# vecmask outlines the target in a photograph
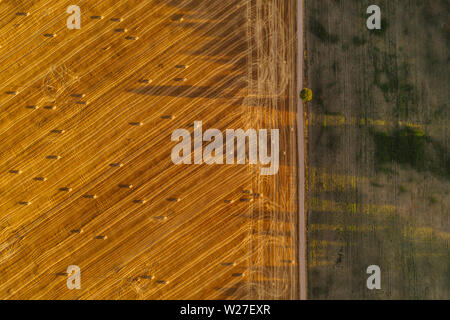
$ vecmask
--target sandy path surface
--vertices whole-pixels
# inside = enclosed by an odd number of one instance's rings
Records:
[[[299,221],[298,227],[299,239],[299,280],[300,300],[307,300],[307,254],[306,250],[307,246],[306,224],[307,226],[305,207],[305,187],[306,183],[305,166],[306,159],[305,154],[305,141],[304,114],[303,103],[298,94],[298,124],[297,128],[298,136],[298,164],[299,168],[298,175],[298,207]],[[304,25],[303,0],[298,0],[298,9],[297,18],[298,22],[297,31],[298,36],[297,63],[297,94],[303,89],[303,63],[304,59],[303,50],[304,52],[303,43],[304,39],[303,35],[304,29]]]

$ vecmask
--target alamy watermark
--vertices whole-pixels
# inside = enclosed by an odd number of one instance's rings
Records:
[[[81,27],[81,11],[79,6],[75,5],[69,5],[71,6],[67,7],[66,12],[67,14],[71,14],[67,19],[66,24],[68,29],[80,29]]]
[[[241,129],[225,129],[225,136],[220,130],[212,128],[203,132],[202,121],[194,121],[193,146],[192,145],[191,133],[185,129],[177,129],[172,133],[171,140],[180,142],[172,149],[171,156],[172,162],[177,165],[186,164],[200,164],[205,163],[210,165],[215,164],[246,164],[248,158],[248,164],[255,164],[259,163],[268,166],[259,168],[261,175],[274,175],[278,173],[279,167],[279,129],[262,129],[258,130],[252,129],[245,130]],[[203,142],[210,142],[204,149]],[[247,140],[248,142],[248,154],[247,151]],[[268,141],[270,138],[270,145]]]
[[[371,265],[367,267],[366,273],[371,275],[367,278],[366,284],[367,288],[371,290],[377,289],[377,290],[381,289],[381,270],[379,266],[377,265]]]
[[[381,10],[379,6],[375,5],[371,5],[367,8],[366,12],[367,14],[371,14],[368,18],[366,22],[366,25],[369,30],[376,30],[374,29],[380,30],[381,28]]]
[[[68,289],[70,290],[77,289],[81,289],[81,271],[79,266],[75,265],[69,265],[66,272],[68,276],[66,283]]]

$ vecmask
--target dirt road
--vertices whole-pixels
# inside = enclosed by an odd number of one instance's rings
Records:
[[[298,137],[298,164],[299,168],[298,175],[298,206],[299,222],[298,227],[299,241],[298,245],[299,257],[299,296],[301,300],[305,300],[307,297],[307,242],[306,228],[307,224],[305,206],[305,190],[306,184],[305,165],[306,161],[305,148],[305,121],[303,103],[300,98],[299,94],[303,87],[303,83],[304,69],[303,65],[304,59],[304,47],[303,43],[304,39],[303,35],[304,31],[304,8],[303,4],[304,0],[298,0],[297,6],[297,19],[298,23],[297,28],[298,39],[297,60],[297,88],[298,106],[297,110],[298,116],[298,123],[297,127]]]

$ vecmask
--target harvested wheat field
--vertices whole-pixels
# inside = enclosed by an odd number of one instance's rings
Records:
[[[299,286],[298,224],[297,75],[297,1],[232,0],[222,1],[177,0],[171,1],[147,0],[79,0],[74,2],[37,0],[33,1],[2,1],[0,5],[0,299],[296,299],[300,297]],[[173,164],[170,153],[176,144],[170,140],[175,129],[194,130],[194,121],[201,121],[204,129],[279,129],[280,143],[279,172],[275,175],[261,175],[262,164]],[[66,8],[72,4],[81,8],[81,29],[68,29]],[[81,271],[81,289],[71,290],[66,286],[69,265],[77,265]]]

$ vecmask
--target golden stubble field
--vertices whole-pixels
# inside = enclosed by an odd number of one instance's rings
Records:
[[[296,1],[233,0],[225,1],[59,1],[2,1],[0,5],[0,299],[177,299],[298,298],[296,102]],[[194,120],[203,120],[203,127],[221,129],[280,128],[280,170],[276,176],[260,176],[259,165],[174,165],[171,160],[171,133],[179,127],[192,131]],[[81,30],[68,30],[66,7],[72,4],[81,7]],[[78,265],[81,270],[81,290],[69,290],[66,286],[68,265]]]

